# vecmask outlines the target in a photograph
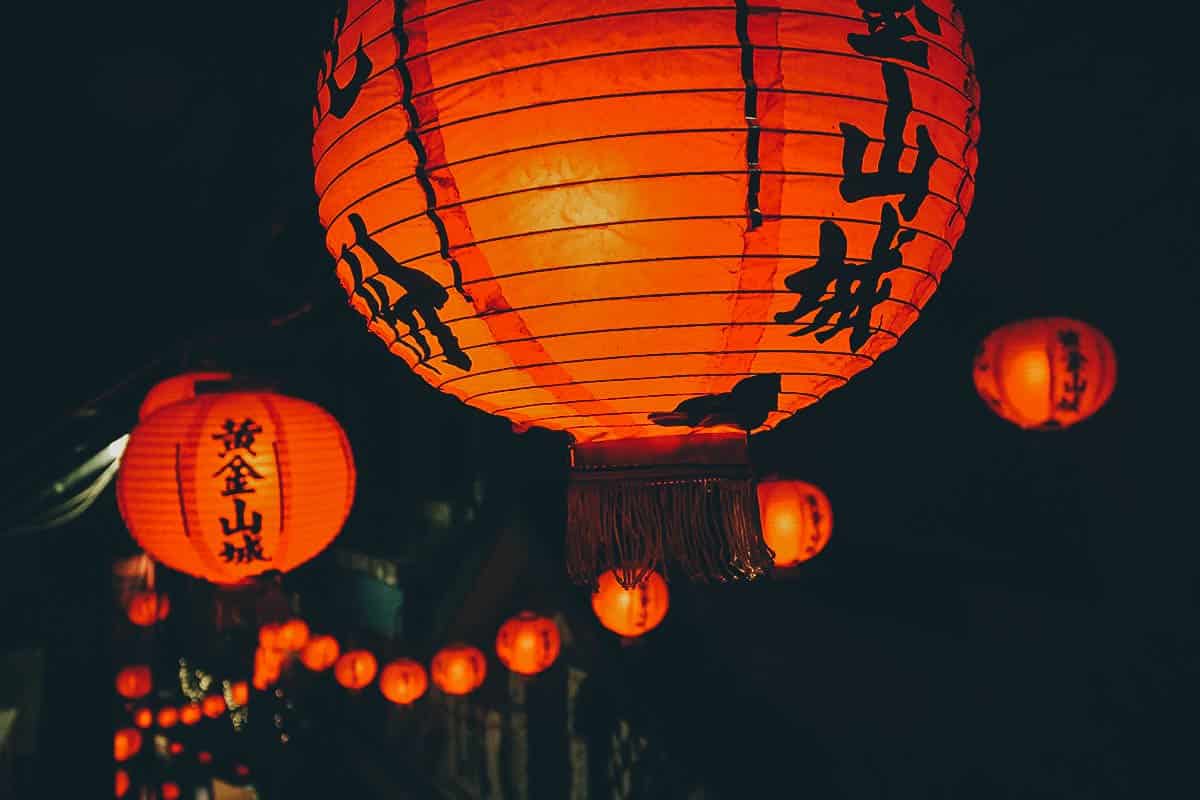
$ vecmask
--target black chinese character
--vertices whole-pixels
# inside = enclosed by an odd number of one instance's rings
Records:
[[[225,488],[222,492],[222,496],[228,496],[256,492],[253,488],[249,486],[249,479],[262,479],[262,475],[255,470],[253,466],[244,460],[242,456],[238,455],[215,472],[213,478],[225,474]]]
[[[880,281],[882,275],[903,265],[900,247],[915,238],[915,232],[910,230],[901,231],[897,212],[891,204],[883,204],[879,228],[870,260],[857,267],[846,262],[848,244],[844,231],[834,222],[827,220],[820,225],[820,254],[814,266],[793,273],[784,280],[788,289],[802,296],[792,311],[776,313],[775,320],[780,323],[793,323],[810,312],[819,309],[812,322],[789,335],[800,336],[815,332],[816,340],[823,343],[844,329],[851,329],[850,348],[855,353],[871,336],[871,313],[878,304],[889,298],[892,284],[889,278]],[[825,294],[831,282],[834,286],[832,295],[826,299]],[[828,329],[822,330],[836,316],[837,320]]]
[[[857,0],[868,26],[869,34],[848,34],[848,42],[861,55],[902,60],[928,68],[928,44],[918,39],[909,39],[917,33],[914,24],[905,14],[914,9],[918,23],[931,33],[940,34],[940,21],[936,13],[920,0]]]
[[[769,412],[778,408],[778,396],[781,390],[781,376],[776,373],[754,375],[741,380],[728,392],[690,398],[679,403],[672,412],[653,412],[649,414],[650,421],[661,426],[712,427],[722,425],[733,425],[748,431],[760,427],[766,420]]]
[[[864,173],[863,166],[869,138],[862,130],[844,121],[840,126],[844,138],[843,161],[844,177],[840,184],[841,195],[849,203],[869,197],[902,194],[903,198],[899,204],[900,212],[906,220],[912,220],[929,193],[930,170],[938,154],[926,125],[916,126],[917,156],[912,173],[901,172],[899,164],[904,147],[903,134],[913,106],[909,82],[903,67],[890,63],[882,63],[882,70],[888,101],[883,125],[884,143],[876,173]]]
[[[251,512],[251,521],[248,525],[245,520],[246,502],[240,498],[234,497],[234,506],[236,521],[232,525],[226,516],[220,518],[222,529],[225,536],[229,536],[239,532],[248,531],[252,534],[260,534],[262,526],[262,515],[256,511]]]
[[[369,77],[373,68],[372,62],[364,50],[361,35],[354,55],[355,61],[355,71],[349,82],[344,87],[338,85],[333,73],[338,65],[340,57],[338,41],[345,24],[346,9],[344,5],[334,22],[334,32],[330,51],[328,68],[322,63],[319,82],[327,86],[329,93],[329,113],[340,119],[347,115],[356,101],[363,85]]]
[[[1070,378],[1064,385],[1065,396],[1058,402],[1058,409],[1065,411],[1078,412],[1083,393],[1087,390],[1088,382],[1081,376],[1087,360],[1080,349],[1079,335],[1077,331],[1064,330],[1058,333],[1058,338],[1060,345],[1067,349],[1066,358],[1067,368]]]
[[[264,554],[260,537],[243,534],[243,546],[237,547],[225,541],[219,555],[225,563],[248,563],[256,561],[268,561],[273,560]]]
[[[233,419],[226,419],[223,424],[221,432],[211,435],[212,439],[222,442],[224,449],[220,455],[224,455],[233,450],[244,450],[253,455],[257,455],[253,449],[256,435],[264,430],[251,419],[247,418],[237,425]]]

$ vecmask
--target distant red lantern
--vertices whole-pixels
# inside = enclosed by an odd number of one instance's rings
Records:
[[[197,371],[183,374],[167,378],[150,389],[139,408],[138,419],[142,420],[159,409],[175,403],[192,400],[197,396],[197,385],[206,382],[229,382],[233,376],[226,372],[205,372]]]
[[[427,691],[428,679],[425,668],[417,661],[402,658],[394,661],[385,666],[380,674],[379,686],[382,694],[393,703],[404,705],[410,704],[419,698]]]
[[[561,644],[559,631],[554,620],[525,610],[504,623],[498,631],[496,642],[496,653],[501,662],[512,671],[525,675],[538,674],[552,665],[560,652]]]
[[[184,751],[184,745],[180,742],[171,742],[169,745],[168,750],[171,755],[181,755]]]
[[[218,695],[209,695],[202,700],[202,707],[204,715],[210,719],[214,719],[221,716],[226,711],[226,703],[222,696]]]
[[[238,763],[234,765],[234,773],[240,777],[247,777],[250,773],[250,768],[246,765]]]
[[[276,639],[277,647],[290,652],[300,651],[306,644],[310,635],[309,626],[301,619],[292,619],[280,625]]]
[[[432,680],[444,693],[452,695],[466,695],[481,686],[486,676],[487,662],[483,652],[473,646],[465,645],[450,645],[442,649],[434,656],[431,667]]]
[[[128,619],[136,625],[143,627],[148,627],[167,618],[170,608],[169,596],[149,591],[135,593],[130,599],[127,610]]]
[[[147,695],[152,690],[152,677],[149,667],[145,665],[135,665],[125,667],[118,672],[115,683],[117,693],[121,696],[128,699],[138,699]]]
[[[260,690],[264,690],[279,679],[281,672],[283,660],[283,654],[279,651],[260,647],[256,649],[254,661],[254,672],[252,678],[255,687]]]
[[[156,721],[159,728],[166,729],[173,727],[179,722],[180,715],[178,710],[173,707],[168,706],[160,709],[156,716]]]
[[[142,744],[142,735],[137,729],[126,728],[116,731],[114,738],[114,757],[116,761],[123,762],[133,757],[140,751]]]
[[[130,778],[124,769],[117,769],[115,775],[115,798],[122,798],[128,790],[130,785]]]
[[[116,480],[119,510],[134,539],[154,558],[174,569],[219,584],[238,583],[268,570],[287,572],[317,555],[339,534],[353,500],[355,472],[348,439],[334,418],[315,404],[269,392],[236,391],[203,395],[160,408],[133,428]]]
[[[147,708],[138,708],[133,713],[132,718],[135,726],[142,729],[147,729],[152,726],[154,717],[153,712]]]
[[[260,627],[258,637],[260,647],[271,650],[277,650],[282,649],[279,641],[280,629],[280,625],[275,623],[267,623]]]
[[[1102,332],[1087,324],[1070,318],[1052,317],[1010,323],[991,333],[980,346],[974,365],[974,380],[977,391],[996,414],[1024,429],[1055,430],[1069,427],[1091,416],[1107,402],[1115,388],[1117,369],[1114,348]]]
[[[377,661],[373,654],[365,650],[356,650],[345,653],[337,661],[335,667],[335,678],[343,687],[354,690],[363,688],[373,680],[377,671]]]
[[[213,760],[213,757],[211,753],[207,751],[199,751],[196,757],[199,764],[206,765],[211,764]]]
[[[176,783],[168,781],[163,783],[160,788],[160,792],[161,800],[179,800],[181,793],[180,787]]]
[[[322,635],[311,638],[301,652],[301,661],[309,669],[313,671],[324,671],[336,663],[340,654],[340,647],[334,636]]]
[[[769,478],[760,481],[757,488],[760,518],[765,542],[775,553],[774,562],[777,567],[788,568],[811,559],[823,550],[830,538],[833,521],[831,504],[825,494],[816,486],[801,481],[778,478]]]
[[[249,688],[247,682],[243,681],[239,681],[233,683],[230,687],[230,696],[233,704],[239,706],[247,705],[249,701]]]
[[[593,611],[603,626],[618,635],[629,638],[637,637],[657,627],[666,616],[669,606],[669,594],[666,582],[659,573],[651,571],[640,584],[628,589],[621,586],[614,572],[608,571],[600,577],[597,591],[592,596]]]
[[[184,725],[191,726],[197,724],[203,717],[201,706],[196,703],[191,703],[179,709],[179,719]]]

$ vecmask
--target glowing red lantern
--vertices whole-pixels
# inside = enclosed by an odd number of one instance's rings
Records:
[[[1115,387],[1117,371],[1114,348],[1103,333],[1091,326],[1073,319],[1052,317],[1011,323],[991,333],[981,345],[974,364],[974,383],[979,394],[998,415],[1024,429],[1053,430],[1067,428],[1092,415],[1108,401]]]
[[[116,731],[114,738],[114,757],[116,761],[123,762],[133,757],[140,751],[142,744],[142,735],[137,729],[126,728]]]
[[[121,513],[134,538],[156,559],[177,570],[217,583],[236,583],[268,570],[289,571],[320,553],[340,531],[352,504],[355,471],[345,432],[327,412],[312,403],[266,392],[230,392],[203,396],[163,407],[139,423],[132,433],[118,473],[117,494]]]
[[[145,665],[135,665],[125,667],[118,672],[115,683],[117,693],[121,696],[128,699],[138,699],[148,694],[152,688],[152,677],[149,667]]]
[[[200,705],[195,703],[191,703],[179,709],[179,721],[185,725],[190,726],[197,724],[202,718],[203,714]]]
[[[226,704],[222,696],[218,695],[209,695],[203,699],[202,706],[203,712],[206,717],[213,719],[221,716],[226,709]]]
[[[211,753],[207,751],[201,751],[197,753],[197,760],[199,764],[206,765],[211,764],[213,760],[213,757]]]
[[[279,679],[281,672],[283,660],[283,655],[279,651],[258,647],[255,653],[254,672],[252,678],[255,687],[260,690],[264,690]]]
[[[156,721],[159,728],[166,729],[173,727],[179,722],[180,716],[179,711],[173,707],[163,707],[157,712]]]
[[[259,641],[260,647],[270,650],[278,650],[282,649],[279,643],[280,626],[274,622],[262,625],[259,631]]]
[[[122,798],[128,790],[130,785],[130,779],[125,770],[117,769],[115,775],[115,798]]]
[[[292,619],[279,626],[278,633],[276,640],[277,646],[286,651],[292,652],[301,650],[307,642],[310,634],[309,627],[302,619]]]
[[[504,623],[498,631],[496,642],[497,655],[501,662],[512,671],[520,674],[531,675],[541,672],[551,666],[559,654],[561,645],[559,631],[554,620],[525,610]]]
[[[592,596],[593,611],[603,626],[623,637],[632,638],[639,636],[657,627],[666,616],[669,606],[669,594],[666,582],[662,576],[656,572],[649,573],[642,582],[628,589],[620,585],[614,572],[610,571],[600,577],[597,590]]]
[[[823,492],[816,486],[800,481],[771,478],[760,481],[758,488],[759,507],[764,539],[775,554],[774,562],[777,567],[787,568],[808,560],[823,550],[830,538],[833,521],[831,504]]]
[[[419,663],[410,659],[398,659],[385,666],[380,674],[379,686],[382,694],[393,703],[404,705],[410,704],[419,698],[426,692],[428,685],[428,678],[424,667]]]
[[[327,635],[315,636],[306,644],[301,653],[301,661],[309,669],[313,671],[323,671],[334,665],[339,658],[340,648],[336,639]]]
[[[153,592],[138,592],[131,597],[127,610],[128,618],[136,625],[143,627],[148,627],[167,618],[170,608],[169,598],[164,594],[160,594]]]
[[[161,800],[179,800],[181,793],[180,787],[176,783],[168,781],[163,783],[160,788],[160,792]]]
[[[232,374],[225,372],[208,372],[198,371],[179,375],[167,378],[150,389],[139,408],[138,419],[142,420],[161,408],[176,403],[194,399],[197,395],[197,386],[206,382],[223,383],[232,380]]]
[[[172,755],[181,755],[184,751],[184,745],[179,742],[171,742],[168,748],[169,753]]]
[[[234,764],[234,773],[240,777],[247,777],[250,773],[250,768],[243,764]]]
[[[377,670],[377,660],[373,654],[365,650],[356,650],[345,653],[338,659],[334,668],[336,681],[347,689],[357,690],[367,686],[375,677]]]
[[[772,427],[870,367],[914,323],[948,267],[974,197],[979,94],[961,15],[953,1],[823,0],[675,4],[626,0],[618,8],[588,0],[527,4],[498,0],[429,4],[352,0],[338,22],[317,89],[313,149],[319,215],[348,300],[395,355],[436,388],[518,425],[566,430],[574,439],[567,564],[572,577],[590,584],[614,565],[623,586],[633,586],[667,557],[676,557],[689,577],[720,580],[755,577],[771,565],[754,512],[755,487],[746,462],[745,431]]]
[[[142,729],[148,729],[153,723],[154,716],[152,710],[145,708],[139,708],[134,711],[132,719],[135,726]]]
[[[230,687],[230,696],[233,704],[237,706],[243,706],[248,704],[249,700],[249,689],[248,684],[244,681],[234,682]]]
[[[432,681],[445,693],[451,695],[463,695],[468,694],[481,686],[486,676],[487,666],[486,658],[480,649],[467,645],[451,645],[442,649],[434,656],[431,666]]]

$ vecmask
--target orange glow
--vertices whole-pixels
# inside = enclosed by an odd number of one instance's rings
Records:
[[[138,410],[138,420],[143,419],[162,407],[179,402],[195,399],[196,395],[196,384],[201,381],[228,381],[232,377],[230,373],[218,372],[193,372],[171,377],[154,386],[147,394]]]
[[[114,737],[114,757],[116,761],[123,762],[133,757],[140,751],[142,744],[142,735],[137,729],[128,728],[117,731]]]
[[[204,715],[214,719],[221,716],[226,709],[226,704],[222,696],[218,695],[209,695],[203,699],[202,707]]]
[[[244,681],[240,681],[232,684],[230,688],[231,699],[236,706],[243,706],[249,703],[249,689],[248,684]]]
[[[262,690],[276,682],[280,676],[284,657],[280,651],[259,647],[255,651],[254,670],[252,678],[255,687]]]
[[[170,754],[175,755],[179,755],[183,753],[184,747],[182,743],[178,742],[171,742],[168,749]]]
[[[115,798],[122,798],[128,790],[130,785],[130,779],[125,770],[117,769],[115,775]]]
[[[305,646],[309,638],[310,633],[308,625],[301,619],[292,619],[279,626],[276,643],[278,647],[289,652],[299,651]]]
[[[1094,327],[1072,319],[1055,317],[1027,320],[1008,324],[991,333],[982,343],[975,359],[974,380],[978,393],[999,416],[1025,429],[1054,430],[1069,427],[1089,417],[1105,405],[1115,388],[1117,373],[1115,352],[1109,340]]]
[[[312,637],[301,652],[301,661],[309,669],[313,671],[323,671],[334,665],[337,661],[340,653],[340,648],[336,639],[327,635]]]
[[[143,627],[147,627],[167,618],[170,608],[169,598],[164,594],[157,594],[153,592],[138,592],[131,597],[127,611],[129,619],[136,625]]]
[[[551,666],[559,655],[561,645],[559,632],[555,620],[525,611],[503,623],[498,632],[496,642],[497,657],[511,671],[526,675],[532,675],[543,671]]]
[[[761,427],[770,428],[866,369],[913,325],[950,263],[974,196],[979,93],[961,16],[952,0],[924,0],[926,15],[898,11],[915,32],[901,43],[922,54],[915,60],[877,55],[899,23],[874,31],[856,0],[758,0],[752,4],[573,0],[528,4],[500,0],[405,4],[392,0],[351,0],[318,86],[312,153],[319,214],[338,277],[353,307],[388,348],[436,388],[516,423],[569,431],[576,441],[683,435],[688,427],[664,427],[648,419],[689,399],[726,392],[747,375],[780,374],[783,391]],[[902,130],[885,141],[885,115]]]
[[[167,781],[162,784],[160,790],[161,800],[179,800],[181,793],[180,787],[176,783]]]
[[[610,571],[600,576],[598,589],[592,596],[592,605],[594,613],[605,628],[621,636],[631,638],[640,636],[658,626],[664,619],[669,608],[669,591],[665,580],[658,572],[651,572],[641,584],[631,589],[621,587],[614,572]]]
[[[157,712],[156,721],[159,728],[167,729],[175,726],[179,721],[180,715],[178,710],[173,707],[164,707]]]
[[[833,521],[831,504],[823,492],[816,486],[800,481],[771,478],[760,481],[757,488],[760,518],[765,542],[775,553],[774,562],[777,567],[788,568],[811,559],[823,550],[830,538]]]
[[[445,693],[451,695],[463,695],[468,694],[481,686],[486,676],[487,666],[486,658],[480,649],[467,645],[451,645],[440,650],[434,657],[431,667],[432,681]]]
[[[234,773],[241,777],[247,777],[250,773],[250,768],[243,764],[236,764],[234,767]]]
[[[128,699],[138,699],[148,694],[152,688],[152,677],[149,667],[144,665],[132,665],[119,670],[115,680],[116,690],[119,695]]]
[[[154,716],[152,711],[147,708],[139,708],[133,712],[133,722],[136,727],[143,729],[149,728],[153,723]]]
[[[185,725],[189,726],[197,724],[203,716],[201,707],[195,703],[191,703],[181,708],[179,712],[179,720]]]
[[[384,667],[380,675],[379,683],[381,692],[387,699],[396,704],[407,705],[418,699],[427,691],[428,679],[425,668],[419,663],[410,659],[397,659]]]
[[[279,641],[281,625],[274,623],[268,623],[260,627],[259,634],[259,641],[260,647],[271,650],[279,650],[283,649]]]
[[[321,552],[339,533],[352,504],[355,476],[353,458],[343,430],[327,412],[309,402],[266,392],[234,392],[204,395],[161,408],[135,426],[123,456],[117,480],[118,507],[133,537],[150,555],[173,569],[216,583],[236,583],[271,569],[287,572]]]
[[[212,763],[213,757],[211,753],[207,751],[201,751],[197,753],[197,760],[200,764],[207,765]]]
[[[335,667],[335,677],[338,683],[348,689],[358,690],[368,685],[374,678],[378,669],[377,661],[374,655],[368,651],[362,650],[346,652],[337,661]]]

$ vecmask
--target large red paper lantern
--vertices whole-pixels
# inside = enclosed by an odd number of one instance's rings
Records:
[[[574,438],[567,568],[588,584],[613,565],[623,585],[633,586],[669,555],[694,579],[755,577],[771,564],[759,531],[744,432],[770,428],[872,365],[915,321],[948,267],[972,202],[979,126],[977,85],[962,19],[952,0],[732,0],[722,3],[569,0],[531,4],[500,0],[447,3],[349,0],[318,81],[313,152],[320,217],[348,300],[392,352],[436,388],[517,425],[565,430]]]
[[[122,668],[118,673],[115,680],[116,690],[119,695],[128,699],[139,699],[148,694],[152,688],[153,683],[150,668],[145,665],[133,665]]]
[[[169,596],[149,591],[133,593],[128,603],[127,614],[132,623],[141,627],[148,627],[167,618],[170,609]]]
[[[424,667],[419,663],[410,659],[397,659],[384,667],[380,674],[379,684],[381,693],[391,702],[403,705],[411,704],[426,692],[428,685],[428,678]]]
[[[496,640],[496,653],[501,662],[512,671],[524,675],[531,675],[539,673],[550,667],[557,658],[561,647],[560,635],[555,620],[525,610],[504,623],[499,629]]]
[[[795,566],[816,556],[828,543],[831,534],[833,521],[831,504],[825,494],[816,486],[801,481],[776,478],[767,478],[758,483],[758,497],[764,540],[774,553],[774,562],[777,567],[786,568]]]
[[[123,762],[133,757],[140,751],[142,744],[142,735],[137,729],[126,728],[116,731],[114,738],[114,757],[116,761]]]
[[[367,686],[375,677],[377,670],[377,660],[373,654],[365,650],[356,650],[345,653],[337,661],[334,668],[335,678],[339,684],[348,689],[357,690]]]
[[[326,635],[320,635],[310,639],[301,652],[301,661],[309,669],[313,671],[323,671],[334,665],[340,654],[340,646],[334,637]]]
[[[1107,402],[1115,387],[1117,371],[1114,348],[1102,332],[1087,324],[1070,318],[1050,317],[1010,323],[991,333],[980,346],[974,364],[974,383],[979,394],[998,415],[1024,429],[1055,430],[1069,427],[1095,413]]]
[[[435,654],[431,664],[431,676],[434,683],[445,693],[451,695],[466,695],[481,686],[486,676],[487,668],[486,658],[481,650],[472,646],[459,644],[445,647]]]
[[[233,392],[203,395],[160,408],[133,429],[116,482],[120,511],[135,540],[154,558],[179,571],[217,583],[236,583],[268,570],[289,571],[321,552],[340,531],[353,500],[355,472],[350,448],[342,429],[326,411],[308,402],[267,392]]]
[[[629,589],[621,586],[614,572],[610,571],[600,577],[597,590],[592,594],[592,606],[595,614],[604,627],[623,637],[632,638],[640,636],[661,624],[669,608],[669,592],[665,579],[656,572],[651,572],[638,584]]]

